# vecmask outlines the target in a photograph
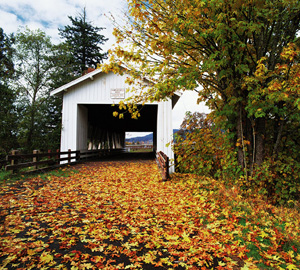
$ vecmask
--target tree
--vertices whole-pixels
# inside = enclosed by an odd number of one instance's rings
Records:
[[[176,159],[176,168],[179,172],[199,174],[200,175],[204,175],[216,178],[220,178],[220,176],[230,176],[230,171],[224,172],[224,161],[229,162],[233,162],[228,160],[227,154],[231,149],[227,142],[225,133],[214,125],[213,121],[206,114],[197,112],[193,113],[187,111],[179,131],[174,134],[173,149]]]
[[[101,53],[102,50],[100,46],[104,44],[108,39],[98,33],[105,28],[99,27],[94,27],[91,23],[87,21],[86,17],[86,13],[85,8],[82,14],[74,18],[71,16],[68,17],[73,25],[66,25],[63,29],[59,29],[59,33],[62,38],[65,39],[73,58],[76,69],[77,74],[83,73],[88,67],[92,67],[96,68],[98,64],[102,63],[107,57],[107,53]]]
[[[185,117],[181,125],[180,126],[180,130],[183,130],[183,132],[191,132],[195,130],[195,129],[208,128],[212,125],[211,121],[208,119],[206,114],[204,113],[196,112],[192,113],[188,111],[187,111],[185,115]]]
[[[0,156],[5,155],[9,152],[12,148],[17,146],[16,141],[16,134],[17,122],[15,102],[16,98],[16,93],[10,88],[9,84],[9,80],[12,79],[14,72],[14,65],[12,59],[13,54],[13,50],[12,45],[14,40],[13,36],[9,37],[5,35],[2,28],[0,28],[0,97],[1,95],[0,104],[0,121],[1,125],[0,130]]]
[[[228,0],[200,1],[162,0],[130,0],[129,5],[129,23],[124,28],[117,25],[114,31],[118,43],[112,53],[110,68],[121,73],[119,62],[129,70],[132,78],[139,80],[145,77],[150,78],[154,83],[148,88],[138,85],[144,92],[132,101],[137,102],[162,100],[173,95],[178,90],[194,90],[199,92],[199,101],[205,101],[212,111],[216,122],[223,130],[228,130],[232,145],[237,147],[237,159],[247,178],[257,168],[261,166],[267,156],[278,155],[286,150],[287,144],[293,148],[293,153],[299,152],[299,124],[300,120],[299,107],[300,84],[295,82],[299,79],[299,47],[297,46],[300,23],[300,2],[293,0],[250,0],[244,1]],[[299,161],[299,154],[293,157]],[[134,82],[130,78],[129,83]]]
[[[60,43],[56,45],[53,45],[51,55],[46,59],[50,61],[52,66],[55,66],[55,69],[51,70],[51,76],[50,87],[53,89],[59,88],[61,86],[68,83],[73,80],[77,78],[77,77],[74,72],[76,68],[72,54],[70,51],[68,44],[64,43]]]
[[[46,145],[55,144],[46,139],[46,134],[52,134],[53,130],[60,129],[60,122],[53,123],[53,118],[58,120],[56,115],[61,112],[56,110],[59,107],[53,107],[54,98],[50,97],[50,88],[52,81],[51,77],[56,66],[51,59],[53,52],[53,46],[49,37],[42,31],[38,30],[32,31],[27,28],[16,33],[16,50],[15,61],[17,65],[16,69],[18,77],[15,81],[15,87],[19,93],[18,100],[18,105],[21,109],[20,114],[21,120],[19,128],[19,137],[20,145],[28,151],[36,148],[40,149],[41,147]],[[56,144],[56,149],[59,144],[59,137],[55,139]]]

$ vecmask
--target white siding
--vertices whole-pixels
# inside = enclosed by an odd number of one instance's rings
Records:
[[[111,89],[120,88],[125,88],[129,86],[125,84],[126,76],[116,75],[112,73],[107,74],[101,74],[96,77],[96,75],[93,80],[89,79],[75,86],[70,89],[64,94],[64,98],[70,99],[78,104],[108,104],[119,103],[120,99],[111,99],[110,94]],[[125,99],[131,94],[129,93],[125,93]]]
[[[76,149],[80,150],[84,150],[87,149],[88,128],[88,109],[82,105],[78,105],[77,110],[77,145]]]
[[[173,138],[172,117],[172,104],[171,100],[167,100],[169,101],[161,102],[158,104],[157,135],[157,152],[161,151],[165,153],[169,158],[170,159],[174,159],[174,154],[171,147],[171,143]],[[170,173],[174,173],[174,166],[170,166]],[[169,146],[166,145],[169,144]]]
[[[77,120],[77,105],[78,104],[69,102],[67,101],[69,100],[64,98],[63,102],[62,119],[62,124],[61,145],[61,151],[67,151],[68,149],[75,150],[76,150],[76,146]]]

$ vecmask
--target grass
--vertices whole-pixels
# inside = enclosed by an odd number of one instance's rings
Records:
[[[21,170],[21,171],[17,173],[13,173],[10,171],[5,171],[5,169],[4,168],[0,169],[0,185],[13,183],[17,181],[23,181],[23,180],[31,178],[37,175],[38,175],[44,180],[52,176],[63,177],[67,177],[74,173],[78,172],[77,171],[68,167],[67,169],[65,168],[59,168],[55,170],[49,171],[45,171],[28,173],[29,169],[25,168],[28,170]]]
[[[151,152],[153,152],[153,151],[152,147],[151,149],[147,148],[139,148],[137,149],[130,149],[130,151],[128,152],[133,153],[133,152],[136,153]]]

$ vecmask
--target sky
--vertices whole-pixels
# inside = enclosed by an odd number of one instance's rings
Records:
[[[110,18],[111,15],[118,19],[122,18],[127,6],[126,0],[0,0],[0,25],[6,34],[15,33],[19,29],[26,26],[32,30],[41,29],[50,37],[53,43],[58,43],[61,41],[58,34],[58,29],[70,24],[69,16],[75,17],[82,13],[83,9],[86,8],[87,20],[94,26],[106,28],[100,32],[109,39],[102,48],[106,52],[114,43],[114,38],[112,34],[113,28]],[[196,105],[197,97],[196,92],[184,92],[173,110],[173,128],[178,129],[183,120],[186,111],[191,111],[208,112],[209,110],[202,104]]]

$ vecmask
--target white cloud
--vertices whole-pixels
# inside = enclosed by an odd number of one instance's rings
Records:
[[[16,31],[18,27],[16,26],[22,23],[19,21],[16,15],[2,10],[0,10],[0,24],[6,34],[12,33]]]

